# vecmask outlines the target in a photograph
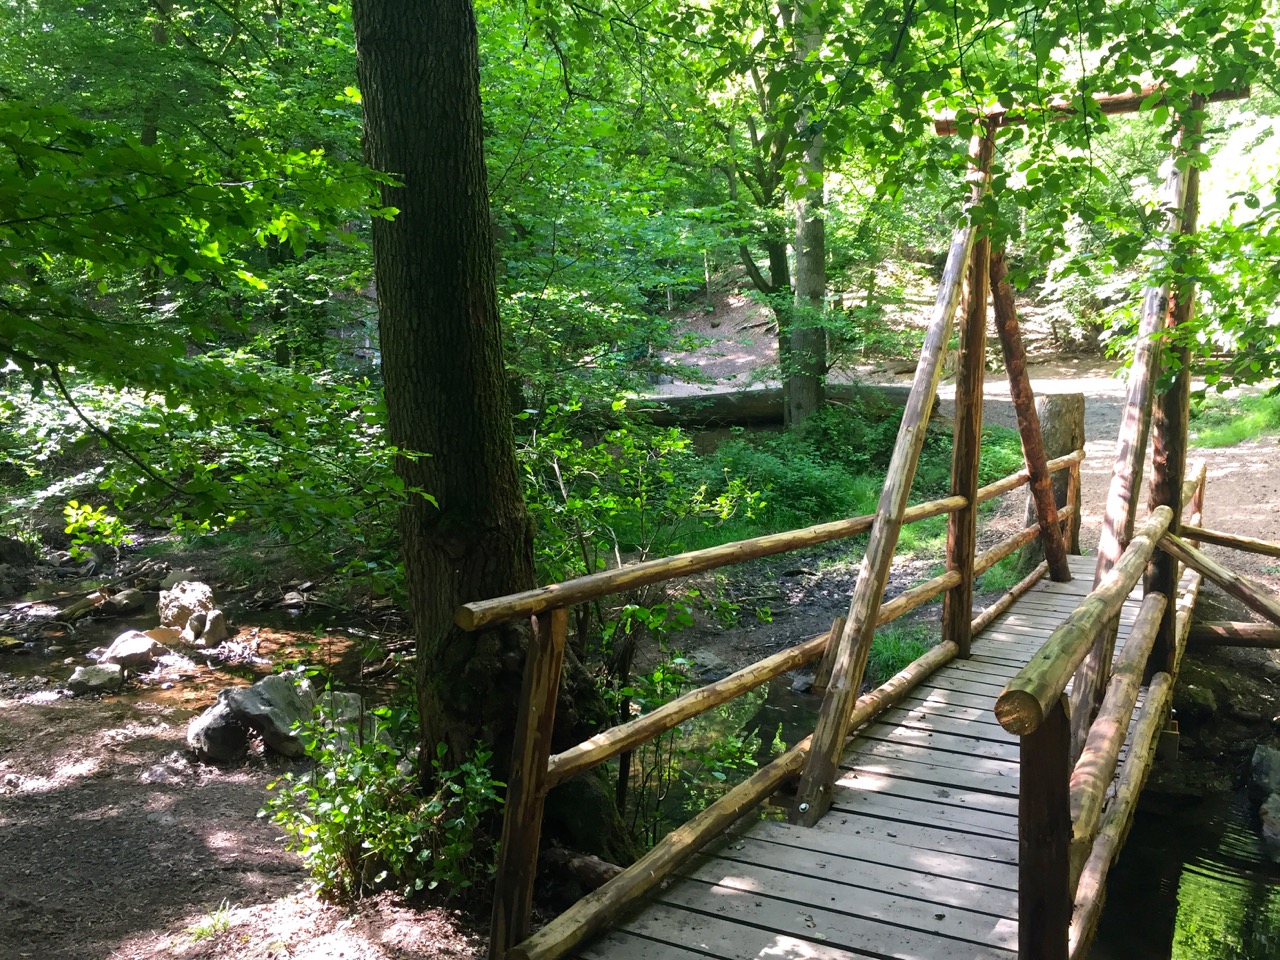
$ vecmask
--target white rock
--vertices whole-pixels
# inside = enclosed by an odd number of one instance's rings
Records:
[[[207,584],[191,581],[183,581],[164,591],[160,595],[158,610],[162,626],[181,631],[183,639],[190,643],[198,639],[203,632],[209,613],[216,608],[212,590]]]
[[[123,683],[123,668],[118,664],[94,664],[77,667],[68,682],[68,688],[75,694],[110,692],[119,689]]]
[[[128,670],[143,670],[151,668],[157,659],[169,653],[168,649],[147,634],[136,630],[130,630],[119,635],[98,659],[98,664],[118,664]]]

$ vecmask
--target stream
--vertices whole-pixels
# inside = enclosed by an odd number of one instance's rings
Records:
[[[1094,960],[1272,960],[1280,956],[1280,867],[1270,861],[1263,849],[1255,809],[1244,791],[1215,795],[1168,810],[1141,806],[1123,852],[1108,879],[1107,903],[1090,957]]]

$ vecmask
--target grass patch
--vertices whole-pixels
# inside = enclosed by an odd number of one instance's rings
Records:
[[[1274,394],[1228,396],[1220,395],[1209,396],[1192,404],[1190,429],[1192,441],[1199,447],[1217,448],[1233,446],[1260,436],[1280,432],[1280,393]]]
[[[934,646],[938,639],[931,627],[925,624],[911,624],[898,626],[890,626],[877,632],[873,639],[867,665],[867,680],[873,686],[878,686],[923,655]]]
[[[1022,566],[1020,556],[1016,553],[1000,561],[984,573],[979,579],[977,585],[979,590],[984,593],[1006,593],[1022,579]]]
[[[231,908],[225,898],[218,907],[195,924],[187,929],[193,944],[216,936],[231,928],[230,916]]]

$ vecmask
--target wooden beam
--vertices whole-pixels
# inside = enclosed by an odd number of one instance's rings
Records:
[[[1017,599],[1024,594],[1047,573],[1047,563],[1042,561],[1025,577],[998,600],[982,611],[980,615],[973,620],[972,629],[975,636],[985,629],[999,616],[1008,610]]]
[[[941,638],[956,645],[962,658],[970,655],[976,537],[983,406],[983,383],[986,361],[986,318],[989,296],[990,237],[985,230],[975,240],[968,259],[966,300],[959,329],[950,495],[966,498],[966,507],[949,515],[945,557],[948,571],[956,574],[958,579],[944,597]],[[980,169],[987,169],[994,154],[994,127],[989,127],[981,145],[978,163]]]
[[[769,656],[724,678],[689,692],[631,721],[611,728],[549,759],[546,774],[546,785],[549,789],[609,759],[649,741],[688,720],[760,686],[777,676],[817,659],[831,644],[833,634],[829,632]]]
[[[1140,685],[1166,610],[1177,610],[1164,594],[1152,593],[1145,596],[1138,615],[1115,666],[1102,707],[1089,732],[1085,747],[1075,765],[1070,777],[1073,876],[1078,877],[1094,841],[1107,792],[1113,781],[1121,749],[1126,740]]]
[[[1187,539],[1273,557],[1280,557],[1280,544],[1273,542],[1226,533],[1188,524],[1183,526],[1180,535]]]
[[[813,743],[797,793],[797,810],[804,806],[803,824],[813,825],[829,806],[839,758],[863,676],[882,597],[905,514],[907,500],[925,438],[929,410],[935,398],[956,308],[961,295],[964,271],[977,231],[971,223],[956,232],[949,252],[932,317],[887,473],[868,546],[861,562],[845,628],[833,663],[832,674],[813,733]],[[976,137],[971,153],[979,159],[979,179],[974,188],[974,199],[981,198],[989,176],[989,165],[981,164],[985,139]]]
[[[1039,726],[1049,708],[1055,703],[1101,629],[1117,617],[1127,597],[1142,575],[1158,541],[1164,535],[1173,514],[1168,507],[1160,507],[1136,534],[1121,560],[1053,633],[1027,665],[1008,683],[996,701],[995,712],[1004,729],[1025,736]]]
[[[1160,333],[1166,324],[1170,284],[1166,282],[1146,288],[1134,353],[1130,369],[1126,403],[1118,435],[1117,450],[1105,506],[1094,582],[1097,586],[1119,560],[1132,534],[1147,449],[1155,380],[1159,370]],[[1109,623],[1101,632],[1077,674],[1072,693],[1073,738],[1077,748],[1082,747],[1106,686],[1117,630]],[[1180,232],[1188,184],[1185,164],[1176,162],[1183,159],[1181,134],[1173,147],[1173,158],[1162,194],[1162,204],[1168,212],[1165,224],[1166,237]],[[1163,238],[1159,245],[1166,250],[1171,241]]]
[[[1188,642],[1193,645],[1202,646],[1229,646],[1280,649],[1280,626],[1267,623],[1227,621],[1207,621],[1205,622],[1193,622],[1190,628]]]
[[[542,824],[543,807],[547,789],[546,776],[567,628],[567,610],[561,607],[535,619],[527,656],[508,786],[498,864],[496,869],[489,952],[489,960],[502,960],[528,933]]]
[[[1081,103],[1074,99],[1070,101],[1057,101],[1045,106],[1031,105],[1016,112],[1000,108],[994,108],[974,118],[976,123],[994,123],[1000,126],[1025,123],[1029,118],[1042,116],[1047,112],[1052,120],[1062,120],[1079,113]],[[1163,87],[1159,85],[1149,85],[1136,92],[1111,95],[1093,95],[1092,100],[1101,114],[1114,115],[1138,112],[1144,102],[1150,97],[1162,92]],[[956,135],[960,129],[960,120],[952,115],[944,115],[934,119],[935,134],[941,136]],[[1240,89],[1216,91],[1205,98],[1210,102],[1238,101],[1250,97],[1250,87]],[[1166,102],[1162,96],[1158,104]]]
[[[1236,574],[1176,536],[1168,535],[1160,540],[1159,546],[1179,561],[1196,570],[1219,587],[1274,624],[1280,624],[1280,598],[1256,584]]]
[[[1071,909],[1069,847],[1071,832],[1068,785],[1071,739],[1067,699],[1061,695],[1048,707],[1042,724],[1020,739],[1020,769],[1018,811],[1018,922],[1018,960],[1066,960]]]
[[[981,504],[995,497],[1017,489],[1029,483],[1031,476],[1025,468],[980,488],[976,496],[976,501]],[[1046,466],[1049,473],[1053,474],[1063,469],[1076,469],[1085,458],[1085,451],[1080,449],[1048,461]]]
[[[1177,369],[1169,386],[1155,397],[1152,422],[1152,471],[1148,502],[1150,509],[1166,504],[1175,511],[1169,532],[1180,533],[1182,510],[1188,496],[1194,493],[1194,481],[1186,482],[1186,453],[1190,412],[1190,350],[1177,331],[1187,327],[1193,317],[1195,302],[1195,284],[1193,279],[1181,276],[1171,289],[1164,331],[1170,342],[1168,350]],[[1147,592],[1159,592],[1169,599],[1153,650],[1148,675],[1161,671],[1174,673],[1176,626],[1175,603],[1180,573],[1176,560],[1162,551],[1153,556],[1145,586]],[[1181,219],[1182,236],[1193,235],[1197,231],[1199,200],[1199,169],[1191,164],[1186,172],[1186,187]],[[1182,133],[1180,145],[1184,150],[1190,146],[1186,138],[1199,141],[1202,123],[1198,118]],[[1192,97],[1192,110],[1199,111],[1204,107],[1203,97]]]
[[[820,524],[797,530],[763,536],[634,564],[507,596],[465,604],[455,612],[455,623],[466,630],[475,630],[485,626],[539,613],[554,607],[572,605],[717,568],[854,536],[871,530],[876,518],[871,514],[848,519]],[[965,505],[962,499],[948,497],[905,508],[901,523],[909,523],[950,512]]]
[[[1012,290],[1007,278],[1008,271],[1003,248],[993,254],[990,264],[990,280],[994,310],[994,322],[1003,353],[1012,402],[1014,407],[1038,521],[1041,542],[1052,580],[1065,583],[1071,580],[1051,476],[1049,472],[1042,434],[1026,364],[1026,356]]]
[[[803,741],[730,790],[691,820],[670,833],[639,860],[506,953],[510,960],[554,960],[566,954],[608,926],[638,900],[658,886],[709,842],[720,836],[727,828],[773,793],[779,785],[796,774],[803,764],[808,741]]]

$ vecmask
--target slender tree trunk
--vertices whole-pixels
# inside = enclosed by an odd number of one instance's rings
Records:
[[[393,443],[412,454],[398,458],[397,471],[407,487],[435,498],[413,494],[401,514],[402,551],[417,640],[417,686],[423,747],[433,756],[437,742],[448,745],[447,763],[457,762],[479,739],[493,746],[497,762],[506,764],[520,685],[524,630],[508,628],[477,636],[454,627],[452,614],[461,603],[533,587],[532,532],[518,480],[495,287],[494,252],[483,149],[477,32],[471,1],[357,0],[353,7],[359,81],[364,103],[366,153],[373,168],[399,177],[399,183],[383,187],[383,202],[400,210],[393,220],[374,220],[373,239],[389,435]]]
[[[821,322],[826,289],[823,139],[821,131],[811,126],[811,118],[807,114],[801,119],[798,137],[806,143],[802,168],[802,183],[796,196],[795,269],[795,311],[791,325],[788,364],[783,370],[786,395],[785,420],[788,425],[799,424],[822,407],[824,400],[823,389],[826,372],[826,331]],[[802,60],[821,45],[821,32],[813,32],[806,37],[798,56]]]

